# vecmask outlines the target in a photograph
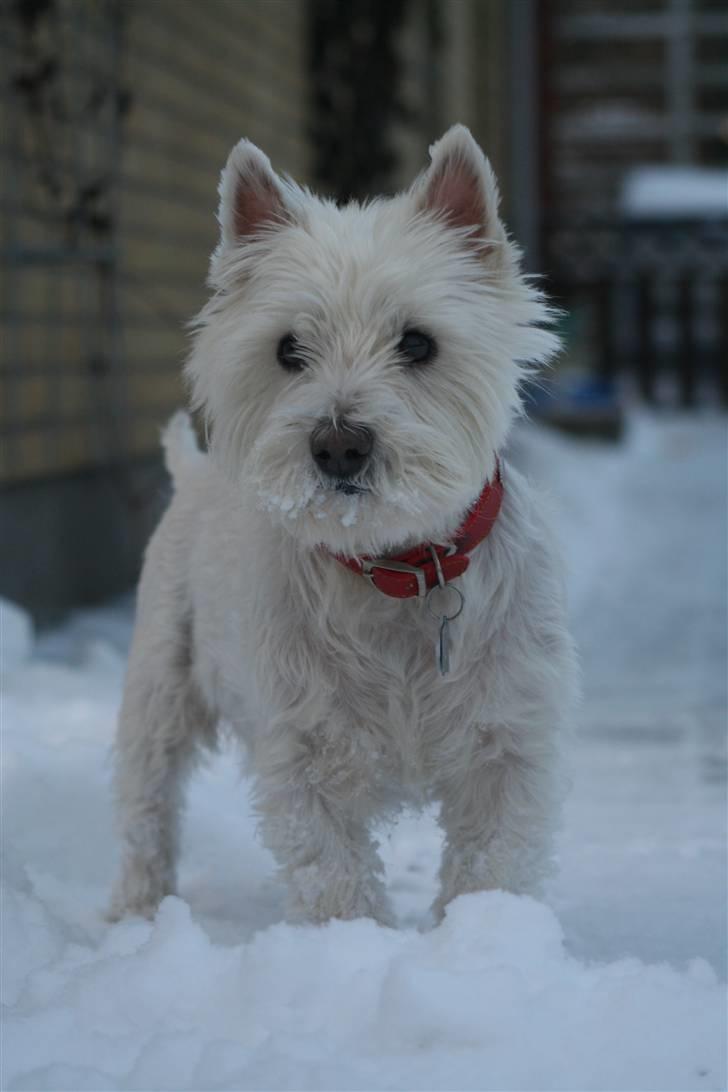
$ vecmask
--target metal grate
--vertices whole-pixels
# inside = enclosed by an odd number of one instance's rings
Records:
[[[636,373],[638,388],[646,399],[690,405],[697,401],[728,401],[728,321],[724,304],[728,285],[728,214],[695,213],[691,222],[676,213],[642,221],[620,202],[626,173],[638,165],[674,165],[726,166],[728,155],[728,16],[722,3],[703,0],[553,0],[544,24],[544,95],[546,115],[542,138],[545,205],[543,249],[552,283],[568,309],[585,312],[593,358],[604,375],[626,370]]]

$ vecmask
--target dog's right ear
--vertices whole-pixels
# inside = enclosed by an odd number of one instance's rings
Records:
[[[284,223],[290,219],[280,181],[273,170],[267,156],[247,139],[241,139],[231,152],[221,176],[219,188],[220,201],[218,215],[221,231],[221,247],[225,248],[237,245],[257,236],[263,231]]]

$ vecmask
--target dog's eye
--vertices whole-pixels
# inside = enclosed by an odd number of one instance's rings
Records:
[[[286,334],[280,339],[277,349],[277,359],[280,365],[287,370],[292,371],[301,371],[306,365],[306,360],[294,335],[290,334]]]
[[[401,356],[405,357],[408,363],[416,364],[425,363],[433,359],[436,353],[436,343],[432,338],[418,330],[411,329],[405,331],[398,345],[398,351]]]

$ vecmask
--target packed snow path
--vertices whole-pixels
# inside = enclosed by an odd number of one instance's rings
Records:
[[[573,753],[574,788],[567,808],[558,876],[544,904],[495,892],[457,900],[439,930],[417,931],[434,889],[439,839],[434,819],[408,816],[380,837],[402,929],[385,930],[366,920],[305,929],[283,923],[283,891],[269,857],[256,840],[254,821],[233,753],[218,756],[192,782],[179,899],[166,899],[154,924],[135,920],[108,927],[101,918],[114,868],[109,755],[130,627],[129,607],[84,614],[32,644],[22,616],[3,612],[3,1089],[631,1089],[725,1089],[725,428],[719,418],[638,419],[622,447],[590,446],[523,428],[512,455],[550,486],[570,566],[573,617],[585,667],[585,706]]]

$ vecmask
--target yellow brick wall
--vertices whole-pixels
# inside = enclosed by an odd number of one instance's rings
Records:
[[[52,128],[46,140],[64,187],[71,193],[75,168],[83,161],[86,179],[105,169],[118,171],[114,275],[104,283],[92,261],[67,260],[70,241],[59,215],[65,199],[50,196],[40,177],[47,153],[39,147],[39,127],[18,99],[4,98],[1,117],[5,153],[13,152],[12,171],[3,171],[0,191],[7,214],[2,248],[16,259],[4,265],[0,287],[0,482],[53,475],[157,450],[160,426],[183,399],[179,370],[188,345],[184,325],[204,301],[207,260],[216,240],[216,182],[231,145],[243,135],[262,145],[278,168],[308,179],[305,2],[298,0],[147,0],[124,5],[120,58],[121,82],[131,95],[118,146],[104,133],[103,106],[93,128],[77,121]],[[56,51],[65,99],[83,105],[101,68],[114,63],[104,20],[112,8],[102,0],[57,0],[58,20],[53,26],[38,22],[33,43],[13,26],[9,70],[22,70],[28,50]],[[118,315],[110,329],[98,328],[98,315]],[[106,240],[84,239],[85,250],[106,247]]]

